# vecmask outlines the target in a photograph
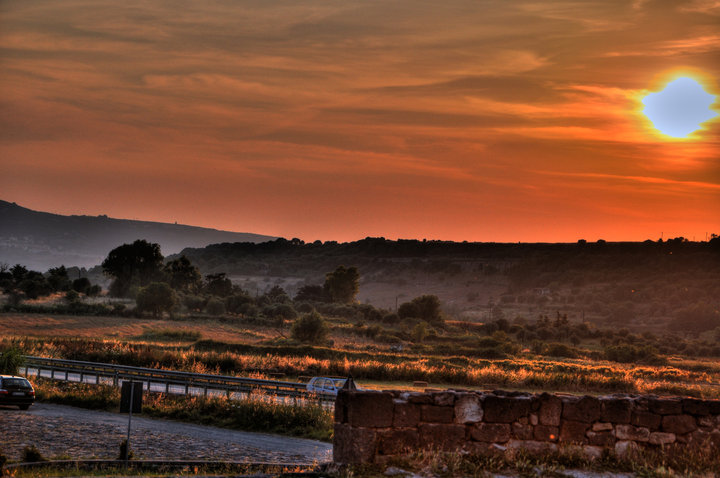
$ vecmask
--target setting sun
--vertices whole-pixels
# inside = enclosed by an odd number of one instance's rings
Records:
[[[675,138],[683,138],[700,129],[703,123],[717,116],[717,114],[709,108],[715,102],[715,96],[706,92],[700,83],[690,77],[681,77],[671,82],[661,91],[647,95],[642,101],[645,106],[643,112],[650,120],[658,131],[666,135]]]

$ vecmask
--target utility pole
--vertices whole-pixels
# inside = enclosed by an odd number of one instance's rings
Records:
[[[130,384],[130,401],[128,425],[125,452],[125,463],[127,468],[129,463],[130,451],[130,437],[132,416],[134,400],[134,394],[135,382],[131,381]]]

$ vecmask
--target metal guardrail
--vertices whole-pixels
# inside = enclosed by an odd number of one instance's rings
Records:
[[[146,390],[171,393],[171,386],[175,393],[189,394],[193,390],[201,390],[205,396],[210,391],[224,391],[229,398],[232,393],[247,394],[261,392],[269,395],[316,400],[326,402],[335,401],[335,395],[308,392],[304,383],[266,380],[222,375],[204,374],[92,362],[25,356],[24,371],[27,376],[29,369],[35,369],[40,377],[42,371],[49,372],[52,379],[68,380],[69,374],[80,375],[79,382],[88,383],[87,378],[94,378],[95,384],[112,382],[117,387],[122,381],[129,380],[143,382]],[[164,390],[157,390],[158,384],[164,386]],[[153,390],[151,383],[157,386]],[[181,391],[177,392],[178,386]]]

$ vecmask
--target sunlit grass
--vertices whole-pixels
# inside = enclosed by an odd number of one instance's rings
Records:
[[[546,390],[591,393],[611,393],[615,392],[673,394],[712,398],[720,398],[720,370],[711,363],[673,361],[672,365],[644,366],[578,359],[553,359],[532,357],[497,360],[479,359],[459,356],[451,357],[417,356],[398,354],[382,354],[373,359],[367,357],[351,358],[352,354],[340,358],[328,359],[272,353],[257,354],[195,349],[192,345],[166,345],[146,343],[141,344],[108,340],[77,340],[59,339],[53,340],[17,339],[14,343],[31,355],[105,362],[202,373],[226,374],[257,378],[267,378],[281,374],[290,379],[302,376],[352,376],[356,379],[382,383],[389,388],[407,388],[415,381],[427,381],[430,387],[450,387],[483,389],[506,388],[525,390]]]

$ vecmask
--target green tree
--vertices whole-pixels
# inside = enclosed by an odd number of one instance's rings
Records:
[[[325,342],[329,331],[327,326],[321,315],[318,312],[314,311],[299,317],[293,324],[291,328],[291,336],[295,339],[301,342],[315,344],[319,344]]]
[[[51,288],[55,291],[68,291],[70,288],[70,280],[68,276],[67,270],[63,264],[60,267],[48,269],[48,273],[47,280]]]
[[[227,278],[225,273],[218,273],[216,274],[211,274],[206,276],[205,292],[210,295],[214,295],[222,298],[229,296],[233,291],[232,283],[229,278]]]
[[[359,289],[359,280],[360,276],[356,267],[352,267],[346,268],[341,265],[334,272],[326,274],[326,279],[324,285],[324,289],[326,293],[330,298],[332,302],[349,303],[353,302]]]
[[[202,277],[197,267],[196,268],[184,254],[180,258],[172,260],[165,265],[164,269],[169,285],[177,291],[185,293],[196,293],[202,286]]]
[[[114,279],[109,289],[110,295],[118,297],[129,297],[133,286],[143,287],[154,281],[156,281],[162,277],[162,266],[163,258],[158,244],[150,243],[145,240],[137,240],[131,244],[124,244],[112,250],[102,264],[103,272]]]
[[[91,287],[91,281],[86,277],[82,277],[75,279],[72,283],[71,289],[79,293],[87,294],[88,289]]]
[[[25,295],[28,299],[36,299],[39,297],[48,295],[52,292],[52,288],[42,273],[35,271],[28,271],[24,274],[24,278],[19,282],[18,287]]]
[[[269,291],[264,294],[270,304],[284,303],[288,303],[292,301],[291,300],[284,289],[278,285],[274,285]]]
[[[297,302],[303,301],[320,302],[328,302],[329,298],[326,291],[323,286],[317,285],[305,285],[300,288],[297,293],[294,299]]]
[[[433,295],[423,295],[401,305],[398,309],[398,315],[401,319],[408,318],[419,318],[431,324],[442,324],[444,321],[440,309],[440,302],[437,296]]]
[[[177,301],[176,295],[172,288],[166,282],[153,282],[139,289],[136,300],[139,312],[149,312],[155,317],[161,316],[163,312],[171,312]]]

